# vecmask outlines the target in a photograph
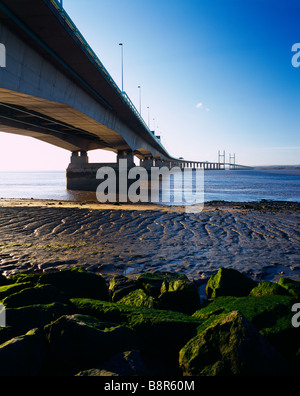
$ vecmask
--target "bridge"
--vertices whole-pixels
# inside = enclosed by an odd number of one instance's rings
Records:
[[[134,156],[140,159],[141,166],[148,168],[155,166],[203,167],[205,169],[225,169],[225,163],[218,163],[188,161],[172,157],[163,146],[160,140],[148,127],[126,93],[121,91],[92,49],[81,34],[58,0],[0,0],[0,41],[6,50],[5,67],[0,67],[0,130],[4,132],[29,136],[72,152],[70,164],[67,170],[67,187],[71,189],[90,189],[98,168],[107,164],[90,164],[88,158],[88,151],[99,149],[112,151],[117,154],[116,168],[120,159],[127,159],[128,167],[134,166]],[[234,169],[242,169],[241,165],[234,165]]]

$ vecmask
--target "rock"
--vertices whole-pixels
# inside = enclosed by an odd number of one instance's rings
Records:
[[[225,315],[220,315],[219,319],[211,326],[190,340],[181,350],[179,356],[179,363],[184,375],[193,376],[226,376],[230,375],[241,376],[289,375],[289,369],[281,356],[275,350],[259,333],[255,328],[238,310]]]
[[[131,292],[120,300],[119,299],[118,303],[126,305],[134,306],[139,307],[145,307],[152,308],[156,307],[156,303],[154,298],[153,297],[146,294],[143,290],[139,289],[138,289]]]
[[[18,273],[13,275],[12,275],[8,278],[8,282],[11,283],[30,283],[34,286],[37,282],[38,283],[40,275],[34,274],[24,274]]]
[[[75,315],[63,316],[45,327],[45,335],[50,345],[51,361],[51,367],[59,373],[72,374],[90,367],[97,366],[118,352],[125,351],[134,347],[136,342],[133,330],[128,327],[120,325],[108,323],[104,323],[89,315]]]
[[[33,328],[40,328],[53,321],[60,317],[60,316],[70,314],[72,308],[68,305],[60,303],[54,303],[50,304],[38,304],[31,306],[27,306],[19,308],[6,308],[6,321],[8,328],[12,328],[15,334],[20,335],[24,334],[28,331]]]
[[[126,276],[121,275],[117,275],[112,278],[110,282],[109,288],[111,292],[111,299],[114,303],[118,301],[133,291],[139,288],[138,284],[135,280],[127,278]]]
[[[169,272],[154,272],[152,273],[144,273],[138,276],[137,280],[140,287],[146,291],[150,295],[154,297],[158,297],[161,293],[162,284],[166,281],[171,281],[180,280],[189,281],[185,274],[177,274]]]
[[[177,312],[159,310],[142,307],[136,307],[94,300],[88,299],[72,299],[71,301],[80,313],[93,316],[102,321],[106,321],[129,326],[135,330],[140,344],[139,350],[159,357],[172,365],[177,364],[178,352],[187,341],[196,334],[197,328],[202,322],[202,321],[185,314]]]
[[[87,370],[84,370],[75,375],[78,376],[83,376],[100,377],[105,376],[103,377],[117,376],[115,377],[119,376],[118,374],[104,370],[98,369],[91,369]]]
[[[157,308],[162,309],[176,311],[188,314],[192,314],[198,309],[200,308],[200,297],[197,289],[194,284],[187,279],[180,279],[176,280],[167,280],[163,282],[161,289],[161,293],[158,299]]]
[[[22,283],[10,284],[3,286],[0,287],[0,300],[2,300],[10,295],[20,291],[27,288],[31,287],[33,285],[29,282],[25,282],[27,283]]]
[[[106,374],[103,373],[110,373],[105,375],[125,376],[144,376],[148,374],[148,371],[144,364],[140,353],[137,349],[133,351],[127,351],[117,354],[97,368],[84,371],[76,375],[81,376],[102,376]]]
[[[238,297],[247,296],[252,289],[257,285],[254,281],[236,270],[228,268],[220,268],[218,272],[210,277],[206,287],[206,291],[208,299],[215,298],[221,296],[234,296]]]
[[[47,348],[44,340],[40,332],[36,328],[25,335],[13,338],[0,346],[0,370],[1,376],[35,376],[39,375],[45,362],[47,355]]]
[[[207,324],[220,314],[227,314],[233,311],[239,311],[260,331],[268,328],[269,332],[273,328],[278,332],[291,327],[291,320],[292,316],[291,307],[293,303],[293,298],[288,296],[271,295],[273,296],[252,297],[254,296],[242,297],[233,297],[229,296],[225,297],[218,297],[212,300],[211,303],[195,312],[193,316],[203,321],[202,326],[207,326]]]
[[[54,286],[65,294],[69,298],[79,298],[77,297],[100,299],[98,300],[109,301],[109,294],[105,279],[100,275],[93,274],[88,272],[83,269],[78,267],[74,267],[74,268],[46,274],[40,276],[39,282],[45,284],[50,284]]]
[[[287,289],[283,287],[278,284],[268,281],[262,281],[264,282],[260,282],[257,286],[253,288],[249,294],[249,296],[260,297],[260,296],[275,295],[291,295]]]
[[[66,304],[70,301],[55,287],[51,285],[37,285],[34,287],[26,288],[14,294],[12,294],[4,299],[3,302],[6,308],[12,308],[28,306],[38,304],[50,304],[56,302]]]
[[[278,280],[278,285],[282,286],[284,288],[293,296],[299,300],[300,298],[300,281],[296,281],[288,278],[282,277]]]

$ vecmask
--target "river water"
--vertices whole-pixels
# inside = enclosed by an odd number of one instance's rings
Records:
[[[264,199],[271,200],[300,202],[300,169],[284,169],[278,170],[275,169],[271,170],[252,170],[236,171],[232,170],[222,171],[204,171],[204,201],[223,200],[228,201],[241,202],[258,201]],[[66,176],[65,171],[44,171],[22,172],[12,172],[2,171],[0,174],[0,198],[8,198],[43,199],[67,201],[82,201],[95,200],[95,193],[68,191],[66,188]]]

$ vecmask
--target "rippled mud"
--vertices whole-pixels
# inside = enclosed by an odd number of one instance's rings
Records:
[[[58,268],[62,269],[74,265],[81,265],[108,278],[116,274],[135,276],[141,272],[157,270],[184,273],[191,279],[204,281],[221,267],[232,267],[258,280],[275,280],[282,275],[295,279],[300,279],[300,212],[298,206],[280,205],[275,207],[262,204],[258,207],[241,204],[212,203],[206,206],[202,212],[193,214],[162,208],[143,209],[102,208],[98,209],[82,205],[72,206],[44,203],[40,205],[21,204],[15,205],[2,201],[0,208],[0,270],[7,276],[13,273],[46,272]]]

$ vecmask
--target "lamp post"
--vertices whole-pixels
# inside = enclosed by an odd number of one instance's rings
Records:
[[[141,116],[141,86],[138,86],[139,92],[139,110]]]
[[[150,130],[150,108],[151,107],[147,106],[148,112],[148,127]]]
[[[122,82],[122,92],[124,92],[124,60],[123,47],[123,43],[119,43],[119,46],[121,46],[121,66]]]

